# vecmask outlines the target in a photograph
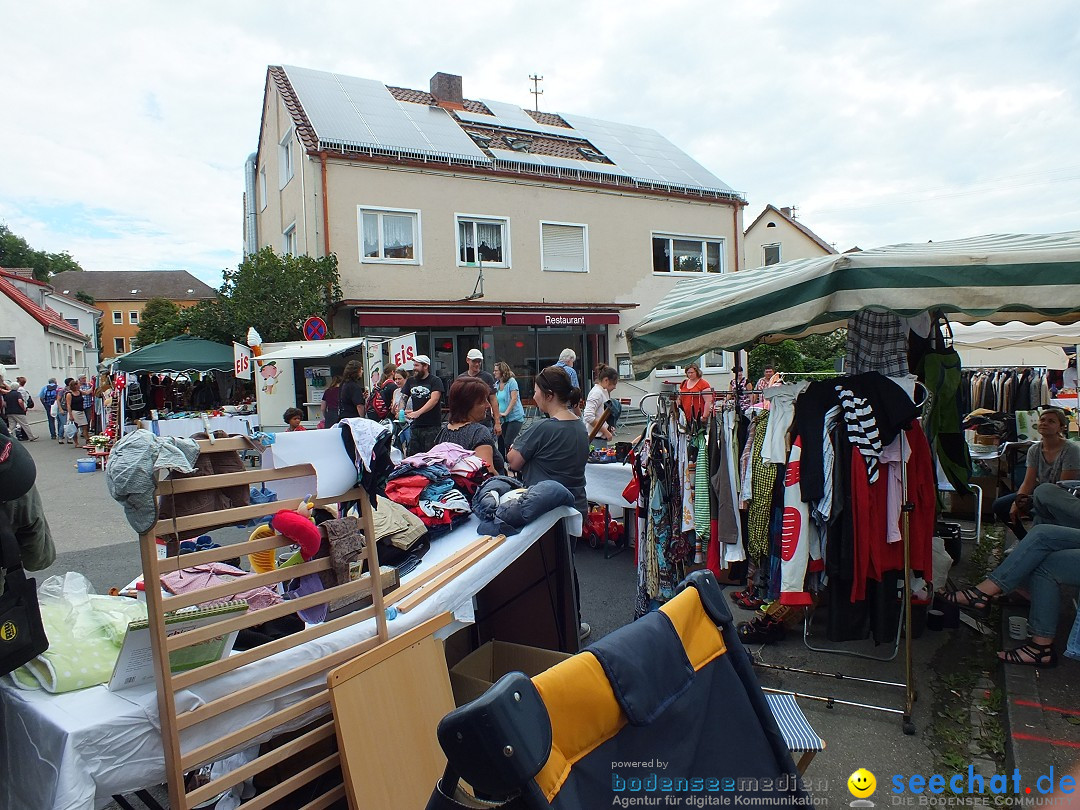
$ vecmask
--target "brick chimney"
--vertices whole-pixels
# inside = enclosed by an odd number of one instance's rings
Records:
[[[464,110],[462,83],[462,76],[439,72],[430,79],[430,91],[438,106],[450,109]]]

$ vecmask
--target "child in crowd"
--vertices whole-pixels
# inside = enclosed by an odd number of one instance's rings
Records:
[[[288,426],[286,432],[303,431],[307,429],[302,425],[303,413],[299,408],[293,407],[286,410],[283,415],[283,419]]]

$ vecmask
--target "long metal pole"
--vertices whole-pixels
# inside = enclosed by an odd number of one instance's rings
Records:
[[[914,694],[911,645],[912,640],[911,589],[910,526],[910,514],[914,507],[909,498],[909,486],[906,457],[906,432],[902,430],[900,436],[902,491],[903,495],[901,516],[904,563],[903,599],[904,623],[905,696],[905,707],[903,717],[903,730],[905,734],[911,735],[915,733],[915,727],[912,721]]]

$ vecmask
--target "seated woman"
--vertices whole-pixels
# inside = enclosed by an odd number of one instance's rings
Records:
[[[588,434],[593,434],[594,428],[598,428],[594,439],[599,445],[611,440],[614,436],[614,431],[610,423],[607,419],[601,422],[605,409],[611,399],[611,392],[616,388],[618,381],[618,373],[616,369],[602,364],[597,370],[596,381],[588,396],[582,417]]]
[[[1066,440],[1068,421],[1063,411],[1056,408],[1044,408],[1040,414],[1037,427],[1041,439],[1030,447],[1027,454],[1027,471],[1023,482],[1015,493],[997,498],[993,504],[993,511],[998,518],[1011,529],[1017,538],[1022,540],[1027,532],[1021,520],[1022,516],[1030,511],[1030,497],[1039,484],[1075,479],[1080,476],[1080,447]]]
[[[1031,642],[1015,650],[999,652],[999,659],[1009,663],[1038,666],[1054,666],[1058,660],[1053,645],[1060,601],[1058,584],[1080,582],[1080,529],[1042,523],[1033,527],[1024,539],[984,580],[975,586],[944,595],[946,600],[979,615],[988,615],[993,598],[1027,585],[1031,596],[1029,623],[1032,635]]]
[[[491,387],[479,377],[462,376],[456,379],[451,386],[448,394],[449,406],[449,422],[436,437],[436,443],[451,442],[461,446],[483,459],[487,466],[502,475],[504,469],[504,458],[498,450],[494,433],[483,422],[486,416]]]

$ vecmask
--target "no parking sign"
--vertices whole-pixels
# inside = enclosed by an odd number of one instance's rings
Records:
[[[312,316],[305,320],[303,326],[303,334],[305,340],[321,340],[326,338],[328,334],[326,322],[320,317],[316,316]]]

